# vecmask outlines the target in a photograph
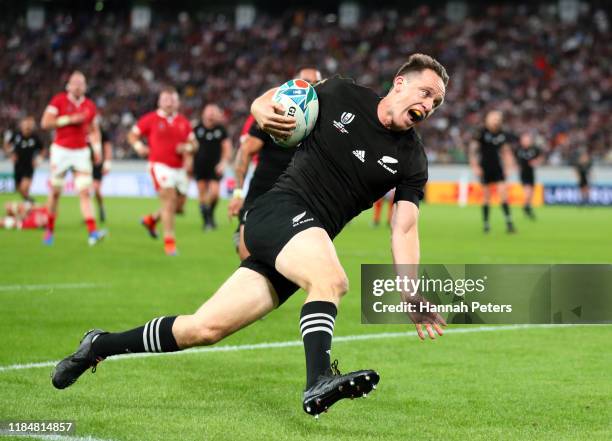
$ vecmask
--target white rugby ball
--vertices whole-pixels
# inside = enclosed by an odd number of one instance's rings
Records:
[[[284,115],[296,118],[296,127],[291,136],[286,139],[273,138],[276,143],[284,147],[296,147],[304,138],[310,134],[315,125],[318,116],[319,108],[318,98],[314,88],[306,81],[299,79],[294,79],[288,81],[279,87],[273,96],[272,100],[282,105],[285,110]]]

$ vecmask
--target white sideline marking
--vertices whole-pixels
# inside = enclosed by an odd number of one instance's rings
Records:
[[[301,347],[303,344],[301,340],[293,340],[295,341],[274,342],[238,345],[203,347],[176,352],[164,353],[140,353],[109,357],[106,361],[118,361],[135,358],[170,356],[180,356],[197,353],[255,350],[262,349],[293,347]],[[541,329],[557,327],[586,326],[599,326],[597,325],[548,324],[537,325],[533,324],[526,324],[524,325],[514,325],[484,326],[464,328],[451,328],[444,331],[445,335],[517,330],[530,329]],[[411,336],[417,336],[416,331],[409,332],[393,332],[369,334],[363,334],[334,337],[333,343],[369,340],[397,338]],[[0,372],[5,372],[55,366],[59,361],[50,361],[0,366]]]
[[[82,437],[78,436],[56,435],[33,435],[35,434],[27,435],[15,435],[11,433],[10,436],[17,438],[31,438],[48,441],[113,441],[109,439],[102,439],[89,436]],[[10,432],[0,431],[0,435],[7,434]]]
[[[0,292],[7,291],[36,291],[43,290],[66,289],[75,289],[92,288],[108,286],[104,284],[92,283],[60,283],[58,284],[43,284],[21,285],[0,285]]]

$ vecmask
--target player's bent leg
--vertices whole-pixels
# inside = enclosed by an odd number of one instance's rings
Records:
[[[207,197],[207,182],[203,179],[199,179],[195,182],[197,183],[198,193],[199,207],[202,218],[203,223],[203,227],[206,228],[209,222],[209,207]]]
[[[317,301],[323,301],[330,302],[337,306],[341,298],[348,290],[348,278],[338,259],[333,243],[324,229],[317,227],[305,229],[297,234],[285,245],[276,258],[275,267],[281,274],[304,289],[308,294],[306,302]]]
[[[246,268],[240,268],[225,282],[213,296],[192,315],[156,318],[137,328],[119,333],[110,333],[97,329],[88,332],[81,341],[77,351],[65,358],[57,364],[52,373],[52,384],[59,389],[63,389],[73,384],[88,368],[95,368],[99,362],[110,356],[132,353],[155,352],[172,352],[194,346],[214,344],[223,338],[259,319],[275,308],[278,303],[277,296],[269,281],[262,275]]]
[[[98,230],[96,222],[94,217],[90,191],[93,185],[93,181],[92,174],[90,173],[80,171],[75,173],[75,186],[79,194],[81,212],[83,217],[84,218],[88,233],[88,242],[90,246],[98,244],[105,236],[107,232]]]
[[[308,295],[300,316],[300,329],[303,340],[306,360],[307,380],[303,398],[303,408],[306,413],[316,416],[330,407],[340,399],[362,397],[375,388],[380,376],[373,370],[363,370],[341,375],[337,368],[337,361],[333,366],[330,362],[331,345],[338,305],[342,296],[348,291],[348,279],[340,263],[332,242],[325,230],[318,227],[312,227],[297,234],[286,244],[276,258],[276,269],[287,278],[307,291]]]
[[[231,334],[261,318],[274,309],[278,304],[278,298],[270,282],[262,275],[248,268],[241,267],[221,286],[218,291],[192,315],[179,316],[173,325],[173,333],[176,338],[178,346],[182,349],[194,346],[211,345]]]

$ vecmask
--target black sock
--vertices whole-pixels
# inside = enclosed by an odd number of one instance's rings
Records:
[[[200,210],[202,217],[203,220],[205,224],[208,224],[208,210],[209,208],[207,204],[201,203],[200,206]]]
[[[128,353],[155,352],[174,352],[180,350],[172,333],[172,326],[177,316],[156,318],[150,321],[143,326],[124,332],[103,334],[94,339],[92,346],[94,353],[98,356],[105,357]]]
[[[505,218],[507,224],[511,224],[512,222],[509,205],[508,204],[507,202],[503,202],[501,205]]]
[[[483,204],[482,208],[483,220],[485,225],[487,225],[489,222],[489,205],[487,204]]]
[[[325,373],[330,367],[330,355],[335,319],[337,312],[337,308],[333,303],[324,301],[313,301],[303,305],[300,317],[300,329],[302,336],[305,350],[307,374],[307,380],[306,389],[313,385],[320,375]]]

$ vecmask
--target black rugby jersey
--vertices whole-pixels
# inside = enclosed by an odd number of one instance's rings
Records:
[[[478,135],[477,140],[479,143],[479,159],[481,167],[486,170],[493,170],[502,169],[500,153],[503,145],[511,142],[511,135],[505,131],[492,132],[485,128],[483,128]]]
[[[521,171],[528,171],[534,168],[528,163],[541,155],[541,150],[536,146],[533,145],[526,148],[518,147],[515,151],[515,156]]]
[[[224,127],[220,125],[217,125],[211,128],[207,128],[202,124],[195,127],[194,132],[198,142],[199,146],[195,156],[195,161],[199,164],[210,164],[213,166],[219,163],[221,156],[222,147],[221,146],[222,141],[228,137],[227,133]]]
[[[272,190],[296,195],[302,199],[323,224],[331,237],[337,235],[347,222],[371,205],[395,186],[395,200],[405,200],[418,204],[423,195],[428,173],[426,156],[422,142],[414,129],[399,132],[386,129],[378,119],[377,110],[381,98],[370,89],[357,85],[349,79],[333,78],[317,84],[316,89],[319,101],[319,115],[313,131],[298,147],[291,163]]]
[[[10,137],[9,143],[12,147],[12,152],[17,156],[16,165],[27,165],[31,166],[34,157],[42,148],[42,144],[40,140],[36,135],[32,134],[26,137],[19,130]]]
[[[264,143],[258,154],[258,163],[249,185],[249,189],[245,200],[244,207],[248,206],[254,202],[254,200],[271,189],[278,179],[281,174],[285,171],[295,152],[295,148],[287,148],[277,145],[267,133],[260,129],[258,125],[253,123],[248,131],[249,135],[258,138]]]

